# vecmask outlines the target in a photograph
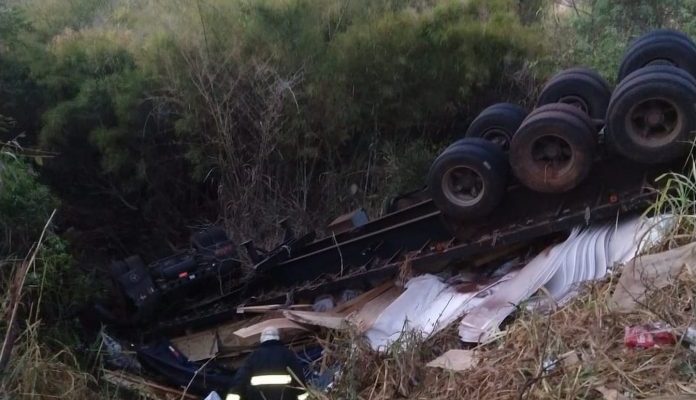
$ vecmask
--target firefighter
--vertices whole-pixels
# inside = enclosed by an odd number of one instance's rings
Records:
[[[298,357],[281,342],[278,329],[270,327],[264,329],[261,334],[259,347],[245,360],[243,365],[237,372],[233,381],[233,386],[227,395],[225,400],[305,400],[309,396],[303,388],[305,384],[303,372]]]

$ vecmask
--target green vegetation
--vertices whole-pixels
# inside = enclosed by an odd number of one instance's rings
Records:
[[[516,74],[542,53],[539,28],[523,24],[514,0],[460,2],[299,0],[147,2],[72,0],[65,7],[58,1],[16,1],[1,14],[8,21],[3,49],[12,64],[0,86],[0,94],[7,98],[10,90],[33,94],[0,106],[0,111],[17,117],[26,142],[59,154],[44,166],[47,182],[66,202],[88,208],[87,194],[99,205],[114,208],[115,224],[126,214],[166,229],[182,225],[187,218],[198,217],[190,204],[221,204],[224,217],[236,221],[244,219],[239,234],[254,236],[253,227],[270,223],[285,212],[308,222],[359,204],[377,207],[385,195],[413,188],[424,174],[422,164],[396,178],[388,164],[407,165],[409,143],[418,142],[431,152],[420,159],[431,157],[440,145],[462,134],[462,127],[472,114],[500,96],[512,99],[525,98]],[[358,193],[349,194],[349,187],[359,187]],[[69,221],[84,228],[85,221]],[[279,210],[270,216],[267,209]]]
[[[554,61],[562,66],[585,65],[595,68],[610,81],[615,80],[623,52],[629,42],[641,34],[656,28],[671,28],[680,30],[694,37],[696,33],[696,1],[690,0],[591,0],[581,1],[575,0],[576,8],[562,8],[566,18],[550,18],[545,25],[552,45]]]

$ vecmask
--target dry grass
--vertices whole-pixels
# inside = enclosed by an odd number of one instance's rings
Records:
[[[12,399],[92,399],[103,398],[94,390],[96,382],[95,378],[88,373],[81,370],[77,360],[72,352],[67,348],[57,349],[53,346],[49,347],[39,337],[39,329],[40,323],[36,322],[27,327],[17,339],[7,373],[0,378],[0,392]]]
[[[481,359],[477,368],[460,373],[424,367],[426,363],[447,350],[460,347],[455,325],[425,342],[408,333],[384,355],[375,354],[362,342],[353,335],[334,339],[329,357],[341,362],[343,373],[336,389],[328,396],[317,396],[321,398],[352,399],[390,399],[394,398],[431,399],[465,398],[470,399],[602,399],[602,394],[595,389],[601,387],[612,388],[632,398],[648,398],[659,395],[680,394],[696,394],[696,354],[683,345],[643,350],[629,350],[623,344],[624,326],[664,320],[677,329],[683,329],[691,324],[694,316],[694,299],[696,295],[696,276],[685,272],[676,283],[666,289],[652,292],[641,310],[630,314],[619,314],[609,309],[608,301],[615,284],[612,280],[589,285],[583,293],[567,306],[548,315],[522,312],[508,327],[507,335],[498,341],[481,347]],[[564,365],[561,361],[550,367],[548,363],[571,351],[576,351],[581,360],[573,365]]]
[[[55,214],[55,210],[44,227],[39,239],[21,265],[17,262],[7,263],[16,265],[12,279],[0,281],[0,316],[0,340],[3,344],[2,349],[4,354],[0,367],[0,399],[85,399],[102,398],[96,390],[96,381],[94,377],[80,368],[80,364],[72,351],[49,335],[42,325],[40,309],[46,281],[41,278],[38,290],[28,293],[24,290],[28,270],[40,276],[45,273],[47,266],[42,263],[36,263],[37,255],[44,244],[43,238]],[[9,358],[4,357],[9,354]]]

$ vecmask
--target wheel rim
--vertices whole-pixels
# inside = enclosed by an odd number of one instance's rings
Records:
[[[589,106],[586,101],[582,98],[578,96],[572,95],[560,97],[559,102],[571,105],[575,107],[588,114],[589,114]]]
[[[485,191],[485,184],[480,174],[471,168],[463,166],[456,166],[446,171],[442,179],[442,189],[445,196],[451,203],[461,207],[469,207],[478,203],[484,195]]]
[[[545,175],[548,175],[550,171],[554,175],[562,174],[571,168],[574,158],[574,154],[571,145],[559,135],[546,135],[539,138],[533,142],[531,150],[532,152],[532,159],[537,168],[544,171]]]
[[[663,98],[651,98],[638,103],[632,107],[627,116],[628,121],[626,125],[631,137],[641,144],[648,147],[658,147],[670,143],[679,136],[682,125],[682,119],[680,115],[679,110],[675,103],[670,100]]]
[[[504,130],[495,126],[494,128],[489,129],[484,132],[481,137],[486,140],[499,145],[502,149],[507,150],[509,149],[510,135]]]

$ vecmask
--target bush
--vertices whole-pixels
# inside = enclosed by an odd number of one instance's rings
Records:
[[[0,256],[7,256],[10,252],[17,251],[25,252],[33,241],[37,239],[53,209],[58,206],[58,202],[47,187],[38,182],[36,174],[25,161],[8,151],[0,151],[0,228]]]
[[[566,9],[561,19],[556,23],[549,23],[548,38],[554,41],[552,57],[555,64],[561,67],[576,65],[585,65],[595,68],[606,78],[611,81],[615,80],[624,50],[632,39],[653,29],[666,27],[681,30],[696,38],[696,0],[592,0],[583,2],[576,1],[577,9]]]
[[[422,139],[436,146],[461,135],[462,126],[484,107],[495,101],[525,98],[527,90],[520,85],[518,71],[529,69],[529,61],[542,53],[540,33],[535,24],[544,0],[521,3],[515,0],[376,0],[299,0],[143,2],[82,0],[58,1],[21,0],[13,10],[18,17],[8,41],[14,65],[4,77],[0,71],[0,90],[26,78],[22,91],[37,90],[41,105],[26,107],[28,100],[9,110],[33,108],[35,118],[25,117],[28,141],[59,153],[45,166],[47,181],[69,205],[88,206],[84,193],[92,194],[96,208],[114,208],[109,225],[122,223],[124,213],[155,226],[182,225],[209,200],[219,200],[219,212],[237,228],[250,221],[241,234],[253,236],[257,226],[271,224],[280,215],[291,214],[303,223],[314,223],[327,212],[341,211],[411,185],[422,172],[423,159],[415,164],[396,152],[386,159],[392,145]],[[404,171],[387,173],[393,182],[385,186],[373,174],[397,165]],[[365,189],[356,197],[343,195],[352,184]],[[84,218],[73,223],[80,225],[95,218]],[[40,130],[27,121],[41,121]]]

